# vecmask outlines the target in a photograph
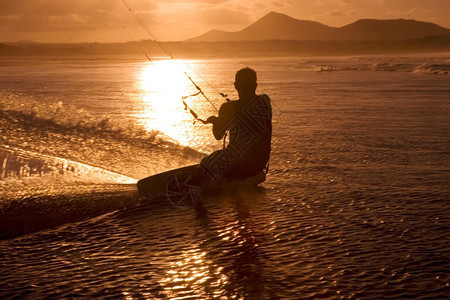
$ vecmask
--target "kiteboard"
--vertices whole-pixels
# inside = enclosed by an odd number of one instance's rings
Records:
[[[194,204],[198,200],[199,194],[208,194],[232,190],[238,188],[255,187],[266,180],[266,173],[262,171],[254,176],[246,178],[242,180],[225,181],[220,184],[211,184],[198,187],[188,188],[183,191],[180,189],[187,181],[199,165],[192,165],[150,176],[142,179],[137,182],[137,188],[140,196],[148,199],[165,198],[171,203],[177,206],[186,201],[190,204]]]

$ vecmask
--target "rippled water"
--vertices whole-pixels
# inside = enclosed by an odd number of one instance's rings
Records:
[[[270,95],[274,102],[274,137],[270,171],[266,182],[258,190],[244,190],[204,199],[204,210],[174,208],[162,200],[111,212],[97,217],[6,240],[0,242],[0,296],[38,298],[57,297],[180,298],[308,299],[325,298],[450,298],[449,202],[450,198],[450,76],[446,71],[450,60],[446,55],[437,57],[360,57],[348,58],[212,60],[192,62],[192,66],[220,88],[231,92],[232,75],[238,67],[249,65],[258,71],[261,91]],[[28,115],[19,109],[5,109],[9,102],[4,101],[0,121],[11,130],[1,132],[3,144],[78,161],[137,178],[145,174],[195,161],[201,154],[154,138],[152,134],[133,131],[133,140],[128,140],[121,130],[97,128],[96,121],[89,121],[85,127],[64,125],[66,118],[47,117],[55,124],[50,126],[43,121],[45,114],[37,119],[39,125],[24,134],[23,125]],[[146,127],[145,117],[130,105],[113,106],[107,110],[100,94],[108,92],[102,84],[119,87],[117,93],[146,98],[128,79],[140,71],[140,62],[114,62],[116,72],[108,73],[110,80],[92,79],[99,86],[85,85],[102,108],[90,107],[70,96],[70,103],[96,116],[106,111],[115,125],[127,119]],[[219,146],[211,142],[207,128],[199,131],[181,142],[203,151]],[[3,99],[17,93],[21,87],[12,83],[14,77],[3,74]],[[13,99],[41,99],[47,91],[22,87],[24,94]],[[1,181],[3,186],[24,185],[26,193],[29,180],[12,175]],[[92,179],[77,178],[81,194],[88,195]],[[97,62],[97,69],[85,67],[87,74],[101,74],[104,67],[112,62]],[[81,62],[64,62],[58,71],[65,74],[68,65],[78,70]],[[85,142],[83,147],[73,149],[73,145],[87,140],[85,132],[95,141],[95,148]],[[39,71],[56,72],[53,64],[40,62]],[[32,181],[44,180],[57,184],[63,179],[31,176]],[[184,130],[200,127],[191,123],[188,116],[180,128]],[[72,78],[61,83],[83,86],[83,81]],[[20,73],[25,67],[12,64],[7,66]],[[139,158],[147,164],[158,164],[156,168],[140,166]],[[116,189],[109,181],[103,186],[110,191]],[[53,99],[58,99],[59,88],[51,88],[56,95]],[[106,95],[114,99],[120,98],[115,92]],[[121,193],[124,186],[117,184],[116,192]],[[77,95],[76,91],[68,90],[69,95]]]

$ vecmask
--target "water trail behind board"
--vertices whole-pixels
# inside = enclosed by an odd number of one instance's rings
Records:
[[[0,193],[2,197],[0,204],[0,238],[11,237],[91,217],[125,207],[139,204],[139,199],[136,192],[135,179],[96,167],[49,155],[45,155],[7,146],[0,146]]]
[[[199,160],[204,155],[193,149],[156,137],[157,133],[146,131],[135,124],[113,119],[107,115],[102,117],[96,116],[82,109],[49,99],[5,92],[0,92],[0,238],[15,236],[94,216],[139,203],[135,184],[138,179],[160,172],[190,164]]]

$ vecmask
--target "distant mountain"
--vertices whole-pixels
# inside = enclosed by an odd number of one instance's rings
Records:
[[[240,41],[288,40],[307,41],[305,40],[326,41],[358,41],[419,39],[427,36],[446,35],[450,35],[450,29],[445,28],[432,23],[405,19],[387,20],[363,19],[342,27],[332,27],[313,21],[298,20],[287,15],[274,12],[271,12],[258,20],[254,23],[240,31],[234,32],[229,32],[216,30],[212,30],[202,35],[188,40],[197,42]]]

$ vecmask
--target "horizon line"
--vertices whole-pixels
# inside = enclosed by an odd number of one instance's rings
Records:
[[[241,31],[255,23],[265,17],[271,14],[276,14],[283,15],[296,20],[301,21],[306,21],[315,22],[327,26],[331,28],[342,28],[349,25],[353,24],[359,21],[365,20],[388,21],[394,21],[401,20],[421,22],[427,23],[434,24],[450,31],[450,29],[439,24],[433,22],[416,19],[403,18],[387,19],[364,18],[358,19],[345,25],[341,26],[333,26],[327,25],[318,21],[312,20],[302,19],[298,19],[283,13],[281,13],[274,11],[270,11],[272,12],[267,13],[253,22],[247,25],[241,29],[236,31],[227,31],[223,30],[211,29],[197,36],[189,38],[182,40],[165,40],[157,39],[165,43],[170,42],[188,42],[191,40],[213,31],[223,32],[230,33],[236,33]],[[97,44],[117,44],[134,42],[151,41],[156,41],[151,39],[146,39],[141,39],[134,40],[114,41],[84,41],[68,42],[46,41],[21,40],[9,41],[0,41],[1,44],[12,44],[16,43],[27,44]],[[264,41],[270,41],[269,39]]]

